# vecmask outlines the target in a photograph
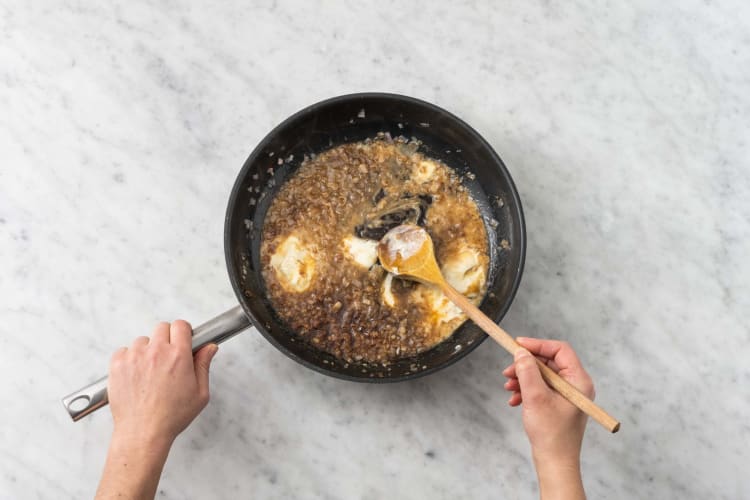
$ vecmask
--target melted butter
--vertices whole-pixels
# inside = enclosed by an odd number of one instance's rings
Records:
[[[440,270],[448,283],[462,294],[470,298],[477,296],[483,288],[485,281],[485,269],[478,252],[470,248],[461,248],[457,253],[448,257]]]
[[[390,307],[394,307],[396,304],[396,300],[393,294],[392,287],[393,274],[388,273],[384,280],[381,291],[381,295],[384,303]]]
[[[485,267],[483,258],[477,251],[464,245],[460,245],[453,253],[447,255],[440,270],[448,283],[474,303],[478,304],[485,281]],[[437,287],[426,285],[419,285],[413,293],[414,301],[422,305],[425,311],[423,322],[431,331],[437,342],[446,338],[462,323],[467,319],[464,313],[443,294]]]
[[[465,318],[462,311],[454,304],[436,287],[427,285],[421,285],[415,293],[418,296],[418,300],[423,301],[429,309],[431,313],[427,318],[428,322],[435,326],[441,323],[448,323],[453,320],[459,318]]]
[[[361,267],[368,269],[374,265],[378,258],[377,248],[378,246],[378,241],[364,239],[349,235],[344,239],[342,244],[346,255]]]
[[[286,290],[294,292],[302,292],[309,288],[313,280],[316,271],[315,250],[311,245],[305,245],[296,235],[290,235],[279,245],[269,261],[279,281]]]

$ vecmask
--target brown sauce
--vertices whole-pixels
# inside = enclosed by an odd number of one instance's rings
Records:
[[[359,361],[383,364],[427,350],[448,337],[466,318],[445,301],[441,294],[430,287],[397,278],[387,279],[387,274],[371,255],[371,248],[387,229],[403,222],[417,223],[424,226],[433,238],[437,260],[453,285],[477,303],[483,298],[489,261],[486,231],[479,210],[455,172],[448,167],[417,152],[418,144],[381,139],[337,146],[305,161],[280,189],[271,204],[264,223],[261,248],[262,273],[272,303],[277,313],[297,335],[320,349],[348,362]]]

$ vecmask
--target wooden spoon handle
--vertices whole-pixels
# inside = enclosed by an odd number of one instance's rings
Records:
[[[572,385],[543,363],[536,360],[545,381],[554,389],[574,405],[608,430],[613,433],[618,431],[620,426],[619,422]],[[445,295],[462,310],[482,329],[510,353],[514,356],[518,349],[523,348],[514,339],[466,298],[444,281],[439,285]]]

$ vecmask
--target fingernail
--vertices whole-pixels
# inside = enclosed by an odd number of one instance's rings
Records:
[[[219,349],[218,345],[214,344],[212,344],[211,351],[212,356],[216,354],[217,353]]]
[[[530,353],[525,349],[521,348],[519,348],[515,353],[514,359],[517,360],[521,359],[525,357],[529,357]]]

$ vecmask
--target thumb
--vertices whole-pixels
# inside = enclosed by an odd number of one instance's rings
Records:
[[[211,362],[219,347],[215,344],[210,344],[200,349],[194,356],[194,368],[199,390],[202,395],[208,396],[209,392],[209,371]]]
[[[519,382],[521,392],[521,396],[524,404],[535,404],[548,396],[549,390],[544,380],[533,356],[526,349],[520,348],[515,354],[515,372]]]

